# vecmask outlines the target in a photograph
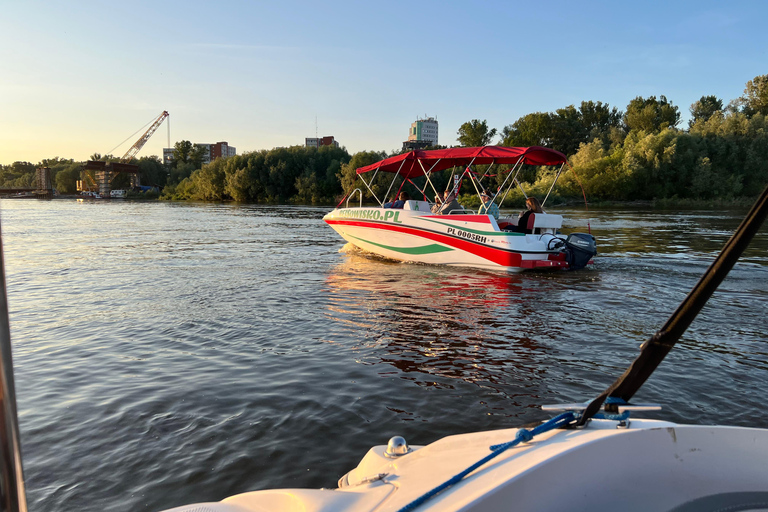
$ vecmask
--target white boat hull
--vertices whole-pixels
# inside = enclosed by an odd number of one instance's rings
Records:
[[[366,251],[396,260],[431,264],[463,266],[507,270],[518,270],[536,268],[568,268],[562,248],[565,239],[555,233],[563,218],[557,215],[543,215],[537,228],[548,232],[539,234],[525,234],[501,230],[493,217],[489,215],[464,214],[460,215],[436,215],[429,212],[427,203],[422,201],[408,201],[418,209],[352,208],[336,209],[326,215],[323,219],[348,242]],[[543,226],[547,220],[554,223],[552,228]]]
[[[594,420],[584,429],[551,431],[506,451],[456,484],[417,507],[418,511],[593,511],[597,510],[666,511],[685,506],[690,510],[709,510],[706,503],[768,496],[768,430],[733,427],[691,426],[651,420],[632,420],[628,428],[618,429],[616,421]],[[518,430],[509,429],[447,437],[395,459],[384,457],[385,446],[373,447],[356,468],[340,480],[341,488],[334,490],[310,490],[292,489],[257,491],[233,496],[220,503],[204,504],[213,512],[240,511],[360,511],[395,512],[489,454],[489,447],[513,440]],[[196,510],[191,506],[172,509],[176,512]]]

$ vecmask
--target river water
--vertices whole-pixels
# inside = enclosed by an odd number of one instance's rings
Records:
[[[156,510],[202,501],[215,501],[236,493],[274,487],[335,487],[338,478],[357,464],[369,447],[401,434],[412,444],[425,444],[452,433],[513,427],[550,417],[538,405],[589,400],[613,381],[637,354],[639,345],[659,328],[689,291],[738,224],[745,211],[671,211],[634,208],[591,211],[554,208],[582,232],[589,221],[600,252],[593,266],[578,272],[508,274],[388,262],[343,250],[344,241],[320,219],[329,208],[203,204],[5,200],[0,200],[24,467],[30,511]],[[768,232],[766,226],[675,349],[636,396],[637,401],[662,403],[665,410],[652,416],[673,421],[768,427],[764,396],[768,395]]]

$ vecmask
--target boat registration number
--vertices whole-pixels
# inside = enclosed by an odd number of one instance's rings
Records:
[[[458,230],[454,228],[448,228],[446,232],[450,235],[453,235],[468,239],[469,240],[478,242],[483,243],[487,243],[487,237],[485,236],[476,234],[461,230]]]

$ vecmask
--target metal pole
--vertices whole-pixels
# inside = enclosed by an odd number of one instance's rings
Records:
[[[20,440],[17,416],[11,347],[10,331],[5,273],[4,256],[2,248],[2,232],[0,228],[0,386],[0,457],[2,457],[2,473],[0,481],[0,504],[6,512],[26,512],[27,508],[21,456]]]
[[[582,425],[599,411],[607,397],[616,397],[628,401],[650,376],[674,346],[736,263],[768,216],[768,187],[766,187],[730,239],[704,274],[672,315],[658,331],[642,345],[640,353],[627,369],[619,378],[588,405],[578,423]]]
[[[541,204],[542,208],[544,206],[556,183],[564,167],[565,163],[563,163],[558,171],[558,172],[550,188]]]

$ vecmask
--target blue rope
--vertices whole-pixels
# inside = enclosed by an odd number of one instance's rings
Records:
[[[612,420],[617,421],[624,421],[628,419],[630,415],[630,411],[626,411],[620,414],[608,413],[598,413],[593,416],[593,418],[600,419]],[[604,404],[619,405],[627,405],[628,403],[623,399],[619,397],[613,397],[609,396],[604,400]]]
[[[605,413],[597,413],[592,417],[596,419],[601,419],[617,421],[624,421],[630,418],[630,411],[625,411],[621,414]]]
[[[483,465],[508,449],[513,447],[522,442],[527,442],[537,435],[569,424],[577,420],[577,414],[571,411],[567,411],[530,430],[524,429],[519,429],[513,441],[497,445],[491,446],[492,453],[488,455],[474,464],[428,492],[401,508],[398,512],[408,512],[412,511],[425,502],[444,490],[458,483],[465,477],[479,467]]]

